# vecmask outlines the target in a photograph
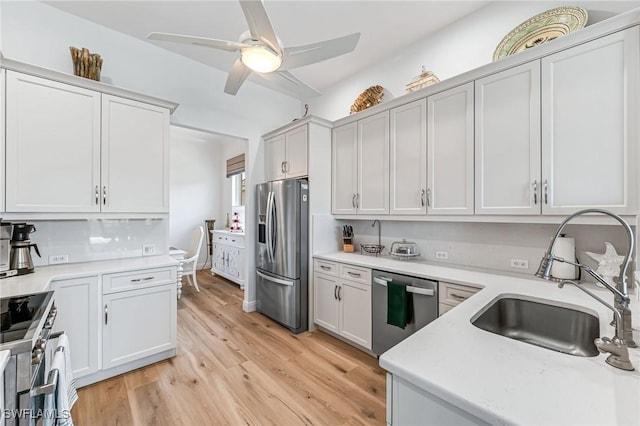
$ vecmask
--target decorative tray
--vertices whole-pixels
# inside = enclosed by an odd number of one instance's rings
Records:
[[[370,244],[360,244],[361,248],[361,254],[365,252],[368,253],[372,254],[379,255],[385,247],[384,245]]]
[[[507,34],[497,47],[493,55],[493,61],[525,50],[545,43],[549,41],[583,28],[587,24],[588,15],[587,11],[581,8],[569,6],[565,6],[549,10],[535,16],[524,22]]]

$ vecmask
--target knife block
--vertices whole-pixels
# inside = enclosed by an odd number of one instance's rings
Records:
[[[347,253],[353,253],[354,251],[354,245],[350,243],[343,243],[343,251]]]

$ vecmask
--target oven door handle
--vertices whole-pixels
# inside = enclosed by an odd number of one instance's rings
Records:
[[[418,287],[412,286],[406,286],[406,292],[427,296],[435,296],[435,289],[426,289]],[[378,284],[386,287],[388,281],[392,281],[391,279],[384,277],[373,277],[373,281]]]

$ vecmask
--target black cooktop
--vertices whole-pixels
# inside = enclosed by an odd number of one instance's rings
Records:
[[[0,298],[0,344],[12,342],[24,339],[30,329],[37,327],[45,311],[52,292],[45,292],[13,297]]]

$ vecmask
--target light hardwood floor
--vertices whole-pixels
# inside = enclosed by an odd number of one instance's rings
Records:
[[[295,335],[258,313],[247,314],[242,311],[242,293],[236,285],[211,275],[209,271],[202,271],[197,274],[202,293],[196,293],[192,287],[184,286],[182,299],[178,303],[178,356],[168,360],[80,389],[79,399],[71,412],[76,426],[125,425],[232,425],[251,424],[298,425],[385,424],[385,374],[374,358],[320,331]]]

